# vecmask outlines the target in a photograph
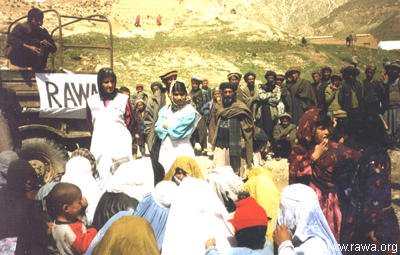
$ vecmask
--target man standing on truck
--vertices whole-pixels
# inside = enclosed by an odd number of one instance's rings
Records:
[[[8,36],[5,54],[10,60],[11,64],[21,67],[30,68],[33,70],[41,70],[45,69],[49,53],[54,53],[57,49],[53,40],[46,29],[42,27],[43,23],[43,12],[36,8],[32,8],[28,13],[28,21],[24,23],[16,25],[12,31]]]

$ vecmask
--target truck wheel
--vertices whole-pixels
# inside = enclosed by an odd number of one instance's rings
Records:
[[[43,183],[47,183],[53,180],[59,180],[62,175],[65,171],[65,167],[68,156],[67,152],[59,145],[52,140],[44,138],[31,138],[23,140],[20,154],[23,159],[28,161],[33,167],[36,171],[41,182]]]

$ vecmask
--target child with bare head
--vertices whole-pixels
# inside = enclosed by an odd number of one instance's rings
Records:
[[[54,220],[54,224],[52,230],[52,234],[58,250],[62,254],[83,254],[89,246],[90,243],[97,233],[97,229],[91,228],[87,229],[82,222],[82,216],[88,204],[86,200],[82,195],[81,191],[78,186],[68,183],[58,183],[49,194],[47,198],[47,207],[49,214]]]

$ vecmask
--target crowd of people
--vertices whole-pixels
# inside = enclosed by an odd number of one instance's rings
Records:
[[[117,76],[111,68],[102,68],[97,75],[98,93],[87,98],[87,122],[92,135],[90,150],[83,148],[73,152],[66,165],[65,174],[59,179],[41,186],[34,169],[15,152],[7,150],[0,153],[1,173],[1,197],[2,209],[0,250],[6,254],[106,254],[312,254],[353,254],[339,250],[338,244],[368,243],[390,245],[389,253],[397,252],[400,234],[398,221],[391,205],[391,165],[387,150],[397,147],[395,143],[400,90],[393,89],[399,82],[400,62],[394,61],[385,64],[387,78],[383,82],[373,79],[375,67],[366,67],[366,79],[362,84],[355,79],[359,72],[356,67],[344,67],[339,74],[333,74],[328,66],[312,75],[314,83],[300,78],[300,68],[291,68],[284,76],[267,70],[265,84],[255,85],[256,75],[251,72],[244,75],[245,84],[241,84],[241,74],[232,72],[218,88],[208,88],[208,80],[192,76],[190,90],[184,81],[178,79],[178,71],[172,71],[160,76],[161,82],[151,83],[151,97],[145,93],[142,84],[138,84],[133,96],[127,87],[116,88]],[[289,185],[280,193],[271,173],[261,165],[272,157],[287,157],[289,162]],[[213,159],[213,170],[201,169],[196,161],[194,146]],[[140,158],[133,148],[139,148]]]
[[[398,147],[400,112],[400,61],[384,62],[385,74],[375,80],[376,66],[366,66],[366,78],[362,83],[356,79],[360,72],[355,66],[345,66],[336,74],[328,66],[312,73],[313,83],[301,77],[301,69],[293,66],[283,75],[268,70],[265,75],[266,83],[256,85],[256,74],[250,71],[243,76],[239,73],[229,73],[226,81],[211,90],[208,79],[192,76],[190,89],[183,80],[179,80],[177,70],[160,75],[161,83],[157,81],[150,85],[151,95],[146,95],[143,84],[136,84],[136,93],[131,94],[127,87],[117,87],[117,75],[111,68],[102,68],[97,75],[98,93],[87,98],[87,123],[92,135],[90,149],[80,148],[71,154],[63,176],[46,184],[41,183],[33,167],[18,156],[18,144],[0,152],[0,250],[2,254],[206,254],[359,254],[360,250],[341,250],[338,244],[369,244],[373,255],[378,251],[393,254],[398,252],[400,233],[397,217],[391,205],[391,162],[387,151]],[[289,158],[289,184],[280,192],[270,171],[261,166],[273,158]],[[18,113],[6,99],[0,102],[2,116],[10,122]],[[210,156],[213,161],[213,170],[200,169],[195,153]],[[11,141],[19,141],[16,134],[9,134]]]

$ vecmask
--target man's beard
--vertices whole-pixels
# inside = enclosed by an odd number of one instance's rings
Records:
[[[322,81],[329,81],[331,78],[331,76],[323,76],[321,80]]]
[[[235,94],[231,96],[222,96],[222,99],[223,107],[228,107],[232,105],[236,100],[236,94]]]
[[[254,89],[255,85],[255,83],[247,83],[248,88],[253,89]]]

